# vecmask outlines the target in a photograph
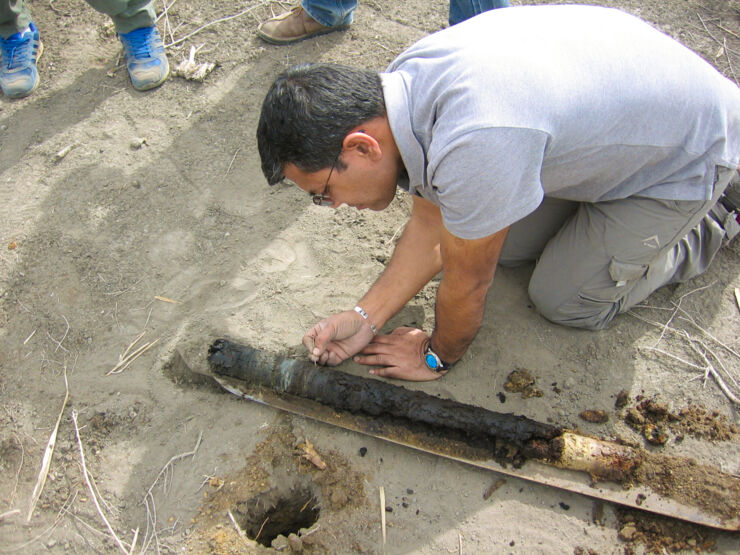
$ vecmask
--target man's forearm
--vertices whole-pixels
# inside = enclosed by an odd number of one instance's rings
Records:
[[[508,228],[487,237],[474,240],[466,240],[456,237],[445,230],[441,232],[441,251],[444,262],[443,278],[438,289],[435,316],[435,328],[431,340],[433,349],[444,362],[457,362],[474,338],[480,326],[484,312],[486,295],[494,277],[497,261],[507,233]]]
[[[446,284],[443,278],[437,293],[435,316],[436,325],[432,337],[432,347],[444,362],[455,362],[460,359],[474,338],[481,324],[485,306],[486,293],[489,287],[490,283],[471,289],[464,289]]]
[[[379,329],[397,312],[426,284],[441,270],[442,266],[439,243],[440,243],[441,216],[437,207],[422,199],[415,199],[412,214],[385,270],[358,304],[370,315],[373,324]]]

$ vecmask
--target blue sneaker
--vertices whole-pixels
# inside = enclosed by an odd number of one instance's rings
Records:
[[[127,67],[134,88],[138,90],[148,90],[159,86],[167,79],[170,70],[163,43],[156,26],[139,28],[131,32],[119,35],[124,47]]]
[[[22,33],[16,33],[5,39],[0,37],[1,64],[0,69],[0,87],[5,95],[11,98],[20,98],[30,95],[37,87],[39,83],[39,77],[36,63],[42,52],[43,48],[39,36],[39,32],[34,23],[30,23],[28,29]]]

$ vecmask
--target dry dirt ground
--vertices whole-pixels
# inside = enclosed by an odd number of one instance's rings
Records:
[[[409,211],[409,202],[401,193],[385,213],[320,209],[294,188],[265,186],[253,137],[260,103],[272,78],[283,67],[301,61],[337,61],[380,69],[411,42],[446,25],[447,2],[362,0],[351,29],[285,48],[264,45],[255,35],[256,24],[280,4],[247,0],[174,2],[159,24],[169,42],[197,33],[167,50],[172,66],[186,57],[191,46],[201,47],[196,59],[218,64],[202,84],[174,77],[155,92],[135,93],[120,65],[120,46],[106,19],[78,0],[30,1],[45,46],[39,90],[28,99],[0,104],[0,552],[111,552],[120,550],[100,515],[101,511],[127,550],[138,530],[135,551],[239,552],[267,550],[237,533],[228,513],[250,536],[278,535],[258,512],[277,498],[307,519],[288,521],[282,532],[301,532],[303,547],[310,552],[382,552],[380,488],[385,492],[388,553],[621,553],[674,548],[739,552],[739,536],[700,528],[667,527],[663,545],[651,537],[660,523],[578,495],[500,475],[275,411],[191,381],[185,369],[205,370],[205,350],[215,337],[226,336],[269,350],[295,353],[305,328],[329,313],[352,306],[382,269]],[[482,329],[463,361],[443,381],[419,386],[429,393],[641,444],[643,440],[614,407],[618,392],[662,398],[672,412],[697,404],[736,425],[739,413],[713,379],[702,380],[705,364],[688,339],[702,340],[712,366],[739,374],[740,316],[733,292],[740,284],[740,242],[723,249],[708,273],[692,282],[660,291],[604,333],[583,332],[550,325],[529,306],[525,288],[531,268],[501,269],[492,288]],[[731,79],[740,71],[739,3],[735,0],[617,0],[601,3],[635,13],[700,53]],[[730,473],[740,473],[740,442],[735,434],[726,439],[669,434],[667,443],[651,451],[692,457]],[[433,328],[433,283],[393,322]],[[29,524],[25,520],[45,449],[59,416],[58,436],[46,483]],[[503,391],[505,377],[516,368],[528,368],[544,395],[527,398]],[[307,439],[328,465],[322,472],[294,452]],[[578,417],[584,409],[606,410],[608,422],[594,425]],[[80,449],[97,493],[93,498],[83,478]],[[669,321],[672,328],[687,330],[689,337],[649,324]],[[62,414],[66,372],[70,398]],[[346,371],[364,373],[365,369],[347,363]]]

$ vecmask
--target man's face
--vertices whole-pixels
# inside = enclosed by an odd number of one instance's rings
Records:
[[[400,162],[386,157],[376,161],[363,157],[354,156],[351,151],[342,156],[342,160],[346,166],[343,170],[336,166],[311,173],[305,172],[292,164],[287,164],[284,168],[285,177],[296,183],[298,187],[312,195],[322,196],[323,205],[336,208],[343,204],[355,207],[359,210],[368,209],[379,211],[385,209],[394,198],[399,175],[401,170]]]

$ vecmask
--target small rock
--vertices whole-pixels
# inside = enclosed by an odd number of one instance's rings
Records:
[[[280,551],[286,549],[289,545],[288,540],[284,535],[279,535],[271,541],[271,545],[275,550]]]
[[[359,449],[359,453],[361,457],[364,457],[367,453],[367,449],[366,447],[362,447]]]
[[[618,537],[624,541],[632,541],[635,537],[637,531],[636,527],[632,524],[628,523],[619,530]]]
[[[570,505],[567,504],[563,502],[559,502],[559,506],[564,510],[566,511],[570,509]]]
[[[287,539],[289,545],[292,551],[299,553],[303,552],[303,542],[299,536],[294,533],[290,533]]]
[[[135,137],[137,138],[133,138],[130,142],[130,147],[132,150],[136,150],[141,149],[146,143],[147,145],[147,139],[143,137]]]
[[[643,435],[648,442],[655,445],[664,445],[667,441],[667,435],[665,429],[661,426],[655,425],[650,423],[646,423],[643,427],[642,431]]]

